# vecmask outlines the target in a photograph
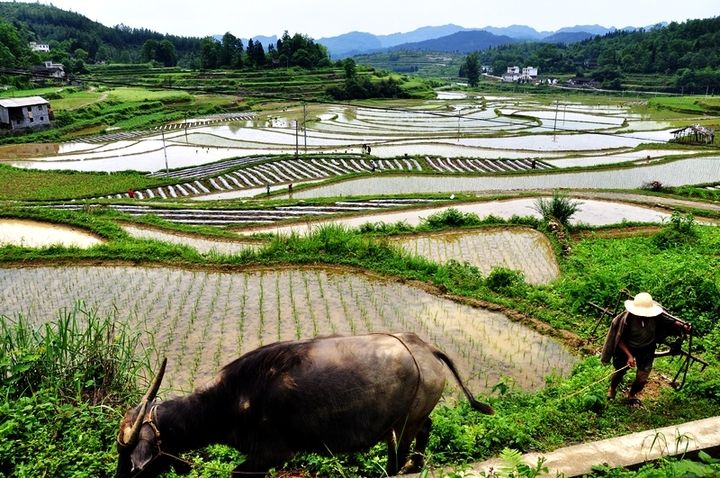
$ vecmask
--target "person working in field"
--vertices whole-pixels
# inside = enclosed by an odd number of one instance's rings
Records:
[[[647,292],[641,292],[635,296],[633,300],[625,300],[625,310],[613,319],[602,350],[601,361],[607,364],[612,360],[615,371],[612,376],[608,396],[609,400],[615,398],[617,389],[623,379],[628,368],[637,368],[636,377],[628,393],[628,404],[638,407],[641,403],[637,396],[643,389],[648,381],[649,375],[652,369],[657,343],[669,335],[676,335],[682,331],[690,332],[690,325],[670,319],[664,315],[664,310]]]

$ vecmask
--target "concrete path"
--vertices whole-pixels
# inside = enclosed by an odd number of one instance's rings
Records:
[[[606,464],[615,467],[629,467],[666,456],[674,456],[720,446],[720,416],[704,419],[658,429],[644,431],[609,439],[566,447],[547,453],[532,453],[524,455],[524,462],[531,466],[535,465],[539,457],[546,458],[545,464],[549,469],[549,476],[555,476],[560,472],[567,478],[590,473],[594,465]],[[482,472],[488,472],[491,468],[496,469],[503,463],[497,458],[473,465],[463,476],[477,476]]]

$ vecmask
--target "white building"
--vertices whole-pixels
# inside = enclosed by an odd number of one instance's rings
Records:
[[[32,51],[37,52],[50,52],[50,48],[48,44],[38,43],[34,42],[30,42],[29,45]]]
[[[528,82],[533,81],[537,79],[538,73],[538,68],[536,67],[529,66],[521,68],[517,66],[508,66],[507,71],[502,77],[502,81],[507,82]]]
[[[49,102],[41,97],[35,95],[34,97],[14,98],[0,99],[0,128],[12,130],[26,128],[31,128],[49,125],[52,113]]]

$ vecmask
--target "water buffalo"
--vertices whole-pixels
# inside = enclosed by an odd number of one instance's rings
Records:
[[[125,413],[117,440],[119,456],[116,477],[155,476],[172,466],[180,473],[187,472],[187,464],[175,458],[179,453],[217,443],[229,445],[246,455],[246,460],[237,468],[236,472],[264,474],[272,467],[280,466],[297,452],[338,453],[365,450],[384,439],[388,444],[387,474],[392,475],[422,467],[422,454],[427,444],[431,425],[429,415],[441,397],[445,384],[444,364],[452,372],[473,408],[487,414],[493,414],[491,406],[476,401],[462,382],[452,361],[445,353],[411,333],[387,334],[380,333],[360,336],[336,336],[270,344],[250,352],[225,366],[212,383],[188,396],[155,403],[155,396],[162,380],[166,360],[140,405]],[[415,454],[409,458],[410,445],[415,439]]]

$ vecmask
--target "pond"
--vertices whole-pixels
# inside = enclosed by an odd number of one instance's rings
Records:
[[[452,356],[471,390],[488,392],[501,378],[506,377],[526,391],[541,388],[547,374],[567,375],[576,360],[560,343],[506,318],[503,314],[454,302],[411,286],[354,273],[317,269],[262,270],[232,273],[209,272],[162,268],[120,267],[31,268],[0,269],[0,314],[12,317],[22,314],[38,324],[55,320],[60,308],[71,308],[76,300],[84,300],[84,306],[129,325],[131,330],[143,331],[142,346],[148,347],[154,358],[167,356],[169,363],[164,388],[176,392],[186,392],[209,381],[221,365],[254,348],[271,342],[331,334],[356,334],[387,331],[411,331],[436,344]]]

